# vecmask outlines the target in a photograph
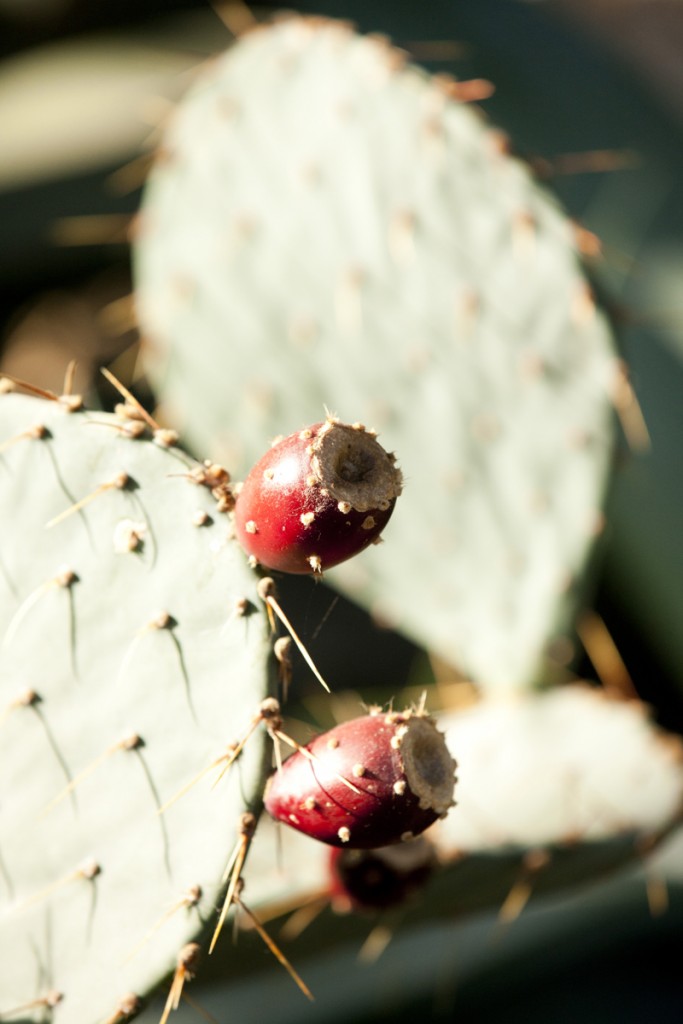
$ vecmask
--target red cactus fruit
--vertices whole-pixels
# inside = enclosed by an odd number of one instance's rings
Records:
[[[338,913],[383,910],[403,904],[429,880],[437,863],[436,851],[432,843],[424,836],[419,836],[409,841],[373,850],[364,850],[333,848],[330,852],[330,897],[333,910]]]
[[[402,486],[402,476],[395,464],[395,456],[385,451],[372,432],[359,424],[347,425],[330,416],[326,420],[276,442],[251,470],[238,493],[235,509],[236,534],[244,549],[261,565],[288,573],[319,573],[353,556],[378,539],[391,515]]]
[[[318,840],[352,849],[371,849],[410,839],[422,832],[438,818],[444,817],[453,803],[455,762],[433,720],[422,712],[384,713],[378,710],[333,728],[293,754],[271,778],[266,787],[265,806],[271,816]]]

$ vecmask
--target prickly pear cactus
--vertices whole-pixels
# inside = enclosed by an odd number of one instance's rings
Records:
[[[614,342],[580,266],[572,225],[521,163],[504,153],[499,137],[474,110],[459,102],[458,83],[422,73],[382,39],[356,36],[344,23],[294,17],[250,33],[208,68],[176,112],[146,190],[134,257],[146,366],[165,406],[178,418],[189,442],[245,473],[271,436],[318,419],[324,407],[379,428],[384,444],[398,451],[407,484],[401,507],[386,536],[391,542],[330,573],[329,581],[487,687],[516,687],[532,683],[549,636],[567,625],[577,601],[576,587],[598,528],[613,444],[613,421],[609,395],[615,369]]]
[[[207,471],[174,446],[167,432],[150,438],[140,421],[69,409],[66,402],[0,394],[0,769],[0,1017],[62,1021],[89,1023],[129,1019],[144,996],[174,970],[179,949],[198,936],[212,919],[242,812],[259,809],[266,768],[265,745],[254,740],[240,759],[238,770],[212,789],[210,775],[161,813],[178,789],[222,755],[248,724],[269,686],[268,622],[243,553],[228,536],[226,489],[201,486]]]

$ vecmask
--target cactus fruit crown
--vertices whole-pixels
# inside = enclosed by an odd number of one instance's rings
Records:
[[[235,509],[235,525],[237,538],[255,561],[269,568],[292,573],[320,573],[378,542],[402,488],[402,476],[393,453],[387,453],[376,439],[376,434],[359,423],[348,425],[329,415],[327,419],[274,442],[272,447],[255,465],[238,491]]]
[[[402,475],[395,465],[395,457],[384,452],[375,439],[375,432],[364,428],[361,424],[347,425],[329,417],[323,425],[316,425],[314,438],[311,442],[311,466],[322,490],[328,490],[331,497],[341,503],[348,503],[354,511],[363,512],[378,509],[385,511],[402,491]]]
[[[437,729],[433,719],[422,714],[418,715],[405,713],[387,715],[384,721],[398,727],[395,733],[396,743],[408,787],[416,796],[421,809],[433,811],[437,817],[444,817],[453,804],[455,762],[450,756],[442,735]]]

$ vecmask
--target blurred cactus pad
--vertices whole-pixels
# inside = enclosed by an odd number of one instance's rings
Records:
[[[396,450],[406,479],[405,494],[381,546],[330,573],[328,582],[478,682],[499,690],[538,682],[548,641],[568,628],[579,602],[609,480],[615,433],[610,395],[619,371],[614,339],[583,271],[576,228],[475,106],[464,102],[478,91],[447,76],[429,76],[381,37],[359,36],[346,23],[289,16],[249,33],[207,67],[174,113],[146,188],[135,244],[137,303],[146,369],[162,403],[190,445],[245,474],[272,436],[319,419],[325,408],[378,429],[385,447]]]
[[[186,783],[213,762],[248,726],[269,688],[270,643],[267,620],[243,552],[228,536],[227,517],[213,493],[200,483],[204,468],[176,447],[167,431],[151,435],[140,420],[79,410],[75,400],[0,394],[0,507],[3,526],[0,554],[0,874],[0,1018],[84,1022],[127,1019],[126,1012],[174,970],[179,949],[202,933],[220,896],[222,874],[236,840],[239,817],[248,809],[258,810],[271,750],[254,739],[233,772],[213,790],[207,777],[163,813],[158,812]]]

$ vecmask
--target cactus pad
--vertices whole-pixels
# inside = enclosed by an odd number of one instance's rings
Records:
[[[258,811],[267,766],[264,743],[251,743],[233,772],[212,789],[210,775],[161,814],[163,804],[237,740],[269,688],[270,644],[266,617],[243,552],[228,536],[228,521],[210,490],[196,482],[203,469],[159,433],[156,442],[114,415],[68,410],[62,402],[4,393],[0,398],[0,754],[0,1015],[43,1020],[52,1001],[53,1022],[123,1020],[129,994],[142,997],[174,970],[177,953],[213,920],[223,871],[236,840],[239,816],[247,809]]]
[[[358,36],[342,23],[294,17],[250,33],[211,65],[176,111],[146,189],[135,252],[139,312],[149,375],[189,442],[244,473],[271,436],[319,419],[324,407],[379,428],[383,443],[397,450],[406,481],[402,505],[386,533],[389,543],[332,572],[328,581],[484,685],[498,688],[530,684],[552,631],[566,628],[578,600],[575,590],[598,527],[614,439],[609,393],[615,365],[613,340],[580,265],[573,225],[522,163],[506,155],[499,137],[476,111],[457,100],[457,82],[421,72],[382,39]]]

